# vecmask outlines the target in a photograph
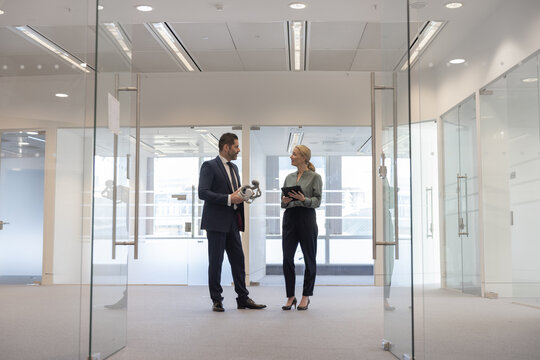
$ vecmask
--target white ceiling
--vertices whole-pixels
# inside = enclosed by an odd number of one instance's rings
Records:
[[[223,11],[217,11],[215,4],[194,0],[169,1],[149,0],[143,3],[154,6],[154,12],[142,13],[133,8],[141,1],[101,0],[104,10],[98,11],[100,23],[114,21],[122,26],[131,40],[133,52],[132,71],[147,73],[184,71],[181,67],[147,30],[144,24],[155,21],[167,21],[199,68],[204,72],[227,71],[289,71],[289,47],[287,22],[291,20],[306,20],[308,24],[306,62],[308,71],[392,71],[407,50],[407,30],[405,1],[389,0],[362,0],[304,1],[309,6],[303,11],[294,11],[287,6],[290,1],[234,0],[222,1]],[[75,69],[9,29],[13,25],[29,25],[83,61],[93,66],[95,54],[94,47],[95,37],[94,10],[75,0],[53,0],[45,2],[20,0],[0,4],[6,14],[0,16],[0,75],[44,75],[78,73]],[[426,20],[444,20],[448,22],[440,36],[446,31],[444,47],[439,46],[436,54],[430,54],[430,62],[442,61],[450,50],[458,46],[464,35],[495,7],[500,0],[466,0],[464,7],[458,10],[445,9],[443,0],[428,0],[422,9],[411,9],[411,39],[415,36],[418,29]],[[125,71],[128,65],[108,36],[100,36],[98,40],[100,69],[104,71]]]

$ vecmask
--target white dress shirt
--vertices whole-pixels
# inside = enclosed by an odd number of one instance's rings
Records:
[[[234,189],[234,186],[232,180],[231,171],[230,167],[228,163],[229,161],[222,156],[220,154],[219,156],[223,164],[228,176],[231,186],[232,189]],[[230,193],[228,196],[227,205],[230,206],[231,206],[231,197]],[[233,204],[235,209],[237,208],[237,204]]]

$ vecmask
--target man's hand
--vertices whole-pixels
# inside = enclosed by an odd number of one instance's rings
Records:
[[[235,192],[231,194],[231,203],[234,204],[239,204],[243,202],[244,201],[242,197],[239,195],[239,191],[242,189],[240,188],[235,191]]]

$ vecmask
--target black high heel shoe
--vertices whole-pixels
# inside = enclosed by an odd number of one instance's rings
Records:
[[[309,298],[308,301],[306,305],[304,306],[299,306],[298,305],[297,310],[307,310],[310,303],[310,302]]]
[[[288,305],[282,306],[282,310],[291,310],[292,306],[294,306],[296,310],[296,308],[297,300],[295,296],[291,304],[292,305]]]

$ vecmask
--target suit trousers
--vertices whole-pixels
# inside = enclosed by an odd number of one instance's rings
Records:
[[[224,299],[221,295],[223,291],[221,284],[221,279],[222,265],[224,257],[224,253],[226,250],[231,267],[235,290],[238,295],[238,299],[242,301],[247,299],[249,293],[246,287],[245,278],[245,263],[240,234],[235,220],[229,232],[207,231],[209,264],[208,271],[208,279],[210,296],[213,302],[220,302]]]
[[[295,207],[286,210],[284,214],[282,230],[283,270],[286,286],[286,296],[291,297],[295,295],[295,283],[296,277],[295,270],[294,257],[299,243],[303,253],[305,266],[303,290],[302,296],[312,296],[316,277],[316,258],[318,229],[316,221],[316,217],[315,208]]]

